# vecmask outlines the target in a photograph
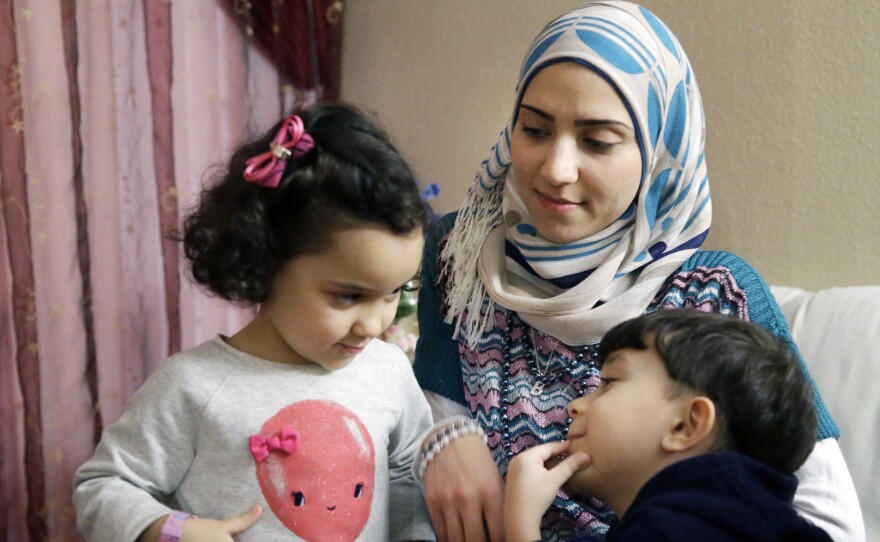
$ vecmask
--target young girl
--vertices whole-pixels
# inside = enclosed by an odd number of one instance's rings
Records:
[[[418,271],[426,213],[414,176],[385,133],[355,108],[343,105],[319,105],[283,120],[263,137],[238,149],[221,179],[203,194],[199,205],[186,220],[182,238],[195,280],[218,296],[234,302],[259,304],[255,320],[230,337],[221,336],[167,359],[132,398],[120,420],[106,429],[93,457],[77,470],[74,495],[80,531],[91,541],[233,541],[300,540],[315,541],[434,540],[423,499],[410,471],[419,436],[431,425],[431,414],[405,355],[397,348],[374,339],[392,322],[401,290]]]

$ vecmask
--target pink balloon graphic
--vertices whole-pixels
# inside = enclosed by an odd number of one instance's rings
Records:
[[[260,434],[267,438],[278,435],[284,427],[290,426],[298,433],[296,451],[289,453],[283,450],[273,450],[264,460],[256,462],[256,474],[263,493],[272,511],[285,526],[298,536],[309,542],[352,542],[358,537],[368,519],[374,492],[375,456],[373,444],[367,429],[354,413],[333,401],[309,400],[295,403],[282,409],[264,424]]]

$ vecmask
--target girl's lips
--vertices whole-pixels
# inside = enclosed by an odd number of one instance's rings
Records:
[[[358,346],[352,346],[340,343],[342,350],[348,354],[355,354],[359,353],[365,349],[366,344]]]
[[[577,208],[580,204],[576,202],[572,202],[564,199],[555,198],[536,191],[538,199],[542,206],[551,211],[561,213],[569,212]]]

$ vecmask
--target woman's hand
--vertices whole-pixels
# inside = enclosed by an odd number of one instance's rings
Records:
[[[221,520],[194,518],[187,519],[183,525],[183,532],[179,542],[234,542],[233,536],[245,531],[257,522],[262,514],[262,509],[259,505],[255,505],[241,515]],[[157,542],[159,538],[161,529],[166,520],[167,516],[162,516],[138,537],[138,542]]]
[[[478,435],[468,434],[457,438],[444,447],[430,462],[425,473],[425,497],[433,525],[439,542],[504,542],[502,510],[503,506],[503,484],[496,465],[487,446]]]
[[[557,457],[568,449],[570,441],[560,441],[535,446],[517,455],[509,464],[504,499],[504,523],[509,542],[530,541],[541,539],[540,526],[541,519],[553,501],[560,487],[576,472],[591,460],[586,453],[577,453],[557,462]]]

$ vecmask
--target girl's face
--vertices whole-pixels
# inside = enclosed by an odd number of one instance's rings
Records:
[[[511,139],[511,152],[515,185],[527,208],[539,233],[545,238],[556,243],[570,243],[597,233],[620,217],[634,201],[639,189],[642,167],[640,151],[630,116],[623,102],[611,85],[599,75],[586,67],[572,62],[561,62],[546,67],[536,74],[524,93]]]
[[[616,512],[627,507],[642,485],[665,465],[666,454],[661,449],[662,438],[676,425],[681,406],[687,397],[670,395],[671,379],[662,360],[654,349],[642,350],[625,348],[614,352],[605,360],[601,387],[590,394],[572,401],[567,408],[572,420],[567,436],[571,443],[569,452],[587,452],[591,457],[591,462],[572,477],[568,482],[576,492],[601,498],[610,504]]]
[[[271,297],[262,305],[256,319],[230,341],[233,346],[264,359],[292,363],[315,363],[331,370],[343,368],[372,340],[389,326],[395,315],[402,286],[413,278],[419,268],[423,243],[422,229],[418,229],[410,234],[396,235],[381,226],[361,225],[332,232],[328,246],[320,252],[294,257],[278,274]]]

